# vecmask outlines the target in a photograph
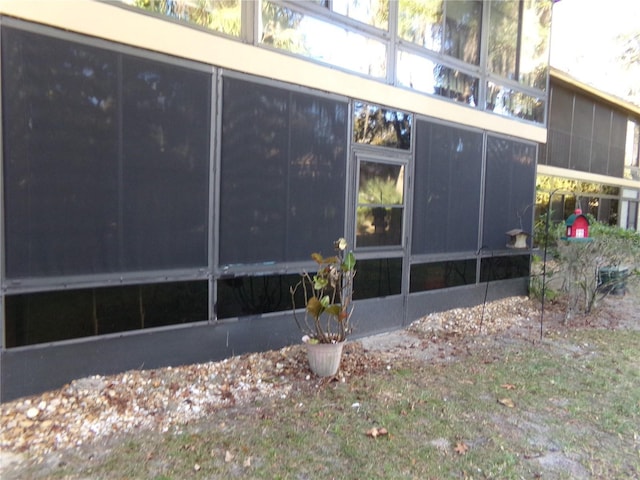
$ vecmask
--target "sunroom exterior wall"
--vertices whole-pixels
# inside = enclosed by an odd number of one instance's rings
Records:
[[[303,252],[329,248],[325,240],[344,235],[356,249],[360,270],[355,316],[356,336],[397,329],[429,312],[526,292],[530,250],[514,251],[505,248],[503,230],[520,227],[531,230],[536,148],[547,137],[544,125],[400,86],[393,74],[377,79],[262,45],[257,35],[254,1],[239,4],[242,21],[239,35],[221,34],[110,2],[77,0],[62,8],[54,2],[5,1],[0,4],[0,32],[2,36],[2,217],[1,271],[2,335],[0,375],[2,401],[56,387],[80,376],[219,359],[249,351],[276,348],[295,342],[298,335],[289,310],[288,286],[302,269],[314,268]],[[9,54],[16,45],[15,63],[21,62],[20,37],[65,51],[106,55],[115,66],[104,75],[113,83],[114,98],[101,104],[99,95],[82,97],[95,100],[94,111],[116,110],[104,148],[90,151],[83,164],[83,152],[27,149],[39,125],[28,106],[10,97],[20,90],[31,106],[42,92],[24,87],[45,80],[25,70],[21,81],[10,81]],[[387,204],[393,221],[401,221],[391,240],[357,245],[357,210],[370,207],[358,199],[358,175],[378,164],[396,177],[399,196]],[[68,185],[79,202],[66,220],[85,237],[59,227],[55,244],[34,227],[63,217],[70,196],[63,191],[47,203],[36,189],[38,212],[15,206],[28,204],[20,188],[33,182],[45,159],[52,173],[39,176],[40,185]],[[357,112],[363,109],[392,116],[404,133],[395,145],[362,142],[353,135]],[[169,100],[153,86],[173,77],[176,92],[180,79],[192,79],[200,97],[171,112]],[[376,38],[395,34],[397,10],[391,10],[388,35],[336,12],[320,16]],[[73,107],[62,95],[58,108],[70,108],[60,125],[65,146],[79,144],[73,140]],[[90,217],[100,209],[110,230],[104,235],[84,230],[79,212]],[[99,196],[86,202],[103,184],[84,190],[83,178],[114,178]],[[485,49],[472,71],[485,81],[499,77],[484,71]],[[49,96],[67,94],[59,76],[49,84]],[[528,94],[537,92],[515,80],[503,79],[508,88]],[[317,233],[295,234],[318,218]],[[61,256],[55,255],[67,240],[80,242]],[[405,47],[425,58],[440,58],[441,52],[424,52]],[[456,171],[470,161],[462,183],[456,181]],[[442,62],[469,70],[467,66],[445,55]],[[47,208],[58,208],[56,215],[42,217]],[[163,123],[163,111],[179,124]],[[45,114],[50,122],[58,118],[53,109]],[[391,52],[403,43],[387,40]],[[306,4],[305,13],[318,13],[318,8]],[[184,116],[198,111],[197,124]],[[55,62],[55,50],[41,62]],[[79,67],[80,77],[96,73]],[[274,2],[294,8],[298,2]],[[144,99],[145,88],[157,93]],[[153,175],[156,167],[166,176]]]

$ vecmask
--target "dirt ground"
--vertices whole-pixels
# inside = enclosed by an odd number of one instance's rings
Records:
[[[44,477],[65,461],[65,452],[77,449],[103,451],[105,439],[140,430],[168,431],[172,426],[200,418],[215,409],[249,403],[258,398],[283,399],[292,391],[308,388],[312,380],[306,366],[306,357],[300,345],[279,350],[235,357],[221,362],[145,371],[134,371],[108,377],[97,376],[77,380],[58,390],[0,405],[0,477],[5,480],[21,478],[25,467],[36,465]],[[456,309],[427,316],[403,330],[353,341],[347,346],[338,381],[348,381],[349,376],[362,374],[369,369],[381,368],[398,357],[409,357],[431,362],[452,362],[477,348],[496,347],[516,342],[553,342],[563,330],[574,328],[617,329],[640,330],[640,293],[637,287],[623,296],[610,296],[604,299],[596,313],[588,317],[575,316],[568,325],[564,320],[564,305],[547,303],[541,323],[541,304],[524,297],[514,297],[467,309]],[[550,448],[550,453],[537,461],[545,470],[569,472],[573,478],[590,478],[580,465]],[[553,439],[544,437],[544,424],[532,421],[528,428],[544,442],[552,443]],[[215,383],[203,384],[202,378],[217,378]]]

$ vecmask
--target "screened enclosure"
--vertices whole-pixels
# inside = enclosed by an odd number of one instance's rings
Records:
[[[530,251],[509,252],[504,233],[516,227],[532,229],[536,143],[461,124],[385,104],[346,96],[42,26],[3,18],[1,23],[2,125],[2,340],[3,369],[12,395],[47,384],[50,360],[62,377],[224,357],[261,348],[279,348],[295,339],[290,290],[303,270],[313,271],[312,251],[328,255],[336,238],[345,237],[358,258],[354,292],[361,335],[401,327],[431,309],[456,306],[459,300],[474,301],[484,282],[498,283],[528,276]],[[424,48],[477,66],[478,24],[464,13],[482,14],[479,2],[443,3],[442,19],[429,19],[443,29],[439,38],[420,39],[401,34],[416,45],[402,47],[424,59]],[[473,91],[467,102],[475,102],[479,76],[440,69],[439,95]],[[507,287],[499,292],[521,291],[525,280]],[[293,7],[293,2],[264,3],[278,9]],[[367,29],[387,28],[376,23]]]

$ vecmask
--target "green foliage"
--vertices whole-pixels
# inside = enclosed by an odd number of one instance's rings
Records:
[[[304,335],[303,340],[312,343],[331,343],[344,341],[351,332],[350,319],[353,308],[352,299],[356,260],[353,252],[346,250],[348,245],[344,238],[339,238],[334,245],[336,255],[329,257],[324,257],[319,253],[312,253],[311,258],[319,265],[316,274],[312,275],[307,272],[301,273],[301,280],[294,286],[290,290],[294,312],[294,319]],[[296,299],[300,297],[298,292],[302,292],[305,309],[304,317],[300,318],[296,311]]]
[[[144,10],[158,13],[197,25],[230,35],[239,36],[241,27],[241,0],[134,0],[133,5]]]
[[[541,257],[534,264],[530,285],[530,295],[541,299],[543,276],[545,284],[545,299],[553,300],[563,293],[567,299],[566,319],[577,313],[590,314],[603,298],[612,292],[622,290],[626,283],[640,279],[640,233],[597,222],[593,216],[587,214],[590,224],[589,232],[591,241],[579,242],[563,240],[564,223],[553,225],[549,228],[549,236],[545,235],[545,219],[538,219],[534,236],[542,247],[547,246],[547,263],[543,264]],[[603,275],[605,271],[613,274]]]

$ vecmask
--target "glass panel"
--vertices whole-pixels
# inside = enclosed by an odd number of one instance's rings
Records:
[[[519,1],[490,0],[489,29],[488,68],[490,72],[509,79],[517,81],[516,69],[518,41],[518,31]]]
[[[402,239],[404,204],[404,166],[373,162],[360,162],[356,234],[356,247],[401,245]]]
[[[640,123],[637,123],[629,119],[627,123],[626,135],[625,150],[624,165],[631,167],[640,167]]]
[[[333,11],[359,21],[388,31],[389,0],[332,0]]]
[[[156,12],[160,14],[219,32],[234,36],[239,36],[241,29],[241,0],[208,0],[204,1],[182,0],[120,0],[123,2],[151,12]]]
[[[538,123],[544,123],[544,113],[545,99],[542,97],[535,97],[503,86],[488,82],[487,100],[486,109],[504,116],[520,118]]]
[[[398,6],[398,35],[405,40],[415,43],[432,51],[439,52],[442,50],[444,4],[444,0],[400,0]]]
[[[386,47],[385,43],[338,26],[266,1],[262,5],[262,36],[261,43],[346,69],[377,78],[386,78]]]
[[[519,83],[542,90],[546,89],[548,71],[551,25],[552,4],[551,0],[524,0],[522,17],[521,49],[519,56]]]
[[[475,252],[478,248],[479,208],[481,187],[482,149],[483,138],[481,133],[468,131],[434,123],[418,121],[417,126],[412,239],[412,253],[417,254],[471,251]]]
[[[532,225],[534,198],[535,173],[536,169],[535,161],[536,147],[532,145],[510,140],[488,136],[486,166],[484,223],[483,232],[483,246],[489,250],[497,250],[505,248],[507,240],[506,232],[516,228],[532,234]]]
[[[481,259],[481,265],[480,282],[511,279],[529,276],[530,270],[530,259],[529,255],[522,255],[518,256],[508,256],[485,258]]]
[[[69,339],[207,320],[208,316],[208,281],[195,281],[125,286],[5,296],[6,308],[6,343],[8,348]]]
[[[199,267],[205,268],[208,264],[209,145],[210,127],[210,75],[133,57],[123,57],[123,137],[122,198],[123,251],[124,267],[129,270]]]
[[[402,258],[387,258],[385,259],[358,260],[357,265],[357,273],[354,278],[354,284],[353,299],[357,300],[401,294],[402,276]]]
[[[415,264],[411,266],[410,283],[410,293],[413,293],[470,284],[475,284],[476,278],[476,265],[477,263],[475,259],[451,261],[438,262],[425,264]]]
[[[348,116],[347,104],[236,79],[225,78],[223,82],[222,143],[220,212],[220,265],[310,260],[309,255],[343,235],[345,207],[347,125]]]
[[[217,318],[222,319],[250,315],[255,315],[272,312],[291,310],[292,306],[291,302],[290,287],[294,286],[301,279],[297,273],[289,275],[274,275],[238,277],[217,280]]]
[[[120,113],[118,102],[118,55],[112,52],[4,27],[2,31],[2,78],[3,108],[6,274],[8,278],[55,276],[116,271],[119,267],[118,237],[121,227],[118,215],[118,126]]]
[[[445,30],[444,40],[442,53],[446,54],[468,63],[478,65],[480,57],[480,37],[482,18],[482,0],[457,0],[447,2],[446,7]]]
[[[353,125],[354,133],[353,138],[354,142],[379,146],[397,148],[406,150],[410,149],[411,143],[411,133],[412,117],[409,113],[391,110],[375,105],[371,105],[360,102],[354,102],[354,118]]]
[[[424,57],[406,52],[400,51],[398,55],[398,63],[397,67],[398,81],[400,85],[409,87],[419,91],[451,99],[475,107],[477,102],[477,95],[479,84],[479,78],[464,73],[458,70],[437,63]]]

